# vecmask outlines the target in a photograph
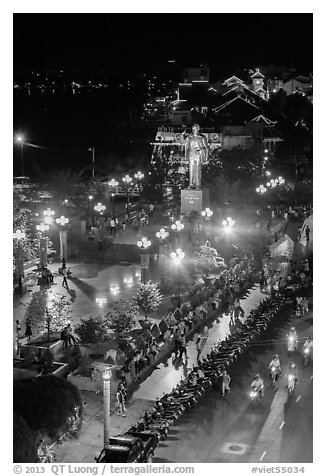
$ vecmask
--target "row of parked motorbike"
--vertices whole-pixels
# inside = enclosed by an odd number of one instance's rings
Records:
[[[155,432],[159,439],[166,439],[170,429],[183,414],[190,408],[194,407],[207,390],[220,382],[223,371],[228,369],[241,356],[248,350],[253,341],[262,335],[266,331],[272,320],[278,316],[286,301],[285,295],[280,291],[279,293],[264,300],[251,312],[243,325],[233,335],[229,335],[225,340],[214,347],[200,365],[200,373],[196,367],[191,371],[187,378],[182,380],[172,391],[156,401],[152,410],[145,413],[139,421],[128,431],[147,432]]]

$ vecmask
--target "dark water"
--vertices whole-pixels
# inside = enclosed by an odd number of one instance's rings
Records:
[[[73,94],[72,92],[44,93],[32,90],[30,95],[15,90],[13,103],[14,107],[14,134],[22,133],[26,142],[41,147],[33,147],[26,144],[23,149],[25,174],[33,174],[36,166],[47,170],[51,168],[66,168],[79,169],[91,166],[91,153],[87,148],[95,146],[96,163],[99,170],[119,161],[125,162],[129,165],[130,160],[137,159],[144,151],[153,132],[139,130],[141,123],[140,118],[143,100],[142,94],[132,95],[116,89],[108,90],[102,89]],[[14,144],[14,175],[20,174],[20,151],[19,146]]]

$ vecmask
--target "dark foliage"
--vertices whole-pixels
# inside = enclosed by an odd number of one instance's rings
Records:
[[[38,434],[36,430],[31,430],[22,416],[18,413],[14,411],[13,418],[13,463],[35,463],[37,456],[37,452]]]
[[[36,431],[37,430],[55,440],[63,436],[75,436],[79,431],[81,424],[83,412],[83,407],[79,390],[74,385],[62,378],[51,375],[49,376],[31,378],[14,382],[13,403],[14,411],[18,412],[25,420],[30,428]]]

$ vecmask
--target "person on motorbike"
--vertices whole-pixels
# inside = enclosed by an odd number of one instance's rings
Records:
[[[289,377],[291,374],[294,378],[296,383],[298,379],[297,368],[295,364],[296,363],[291,362],[289,366],[289,370],[287,376]]]
[[[298,344],[298,338],[295,327],[291,327],[289,334],[287,335],[288,339],[288,349],[289,351],[292,347],[294,351],[295,349],[296,351]]]
[[[304,353],[306,349],[310,352],[312,350],[313,346],[313,341],[311,337],[312,336],[308,336],[308,337],[305,341],[303,347],[303,349]]]
[[[275,371],[275,382],[278,378],[278,377],[281,373],[281,368],[280,361],[278,355],[279,354],[275,354],[272,360],[269,365],[270,375],[271,379],[272,377],[272,375]]]
[[[252,388],[256,390],[262,398],[264,395],[264,382],[260,374],[256,374],[252,383],[251,382],[250,388]]]

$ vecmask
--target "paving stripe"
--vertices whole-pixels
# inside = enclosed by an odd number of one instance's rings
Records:
[[[300,394],[296,400],[296,403],[298,403],[301,398],[301,396]]]
[[[261,456],[259,461],[262,461],[266,454],[266,451],[264,451],[262,455],[263,456]]]
[[[280,431],[282,429],[285,423],[285,421],[283,421],[280,426],[279,429]]]

